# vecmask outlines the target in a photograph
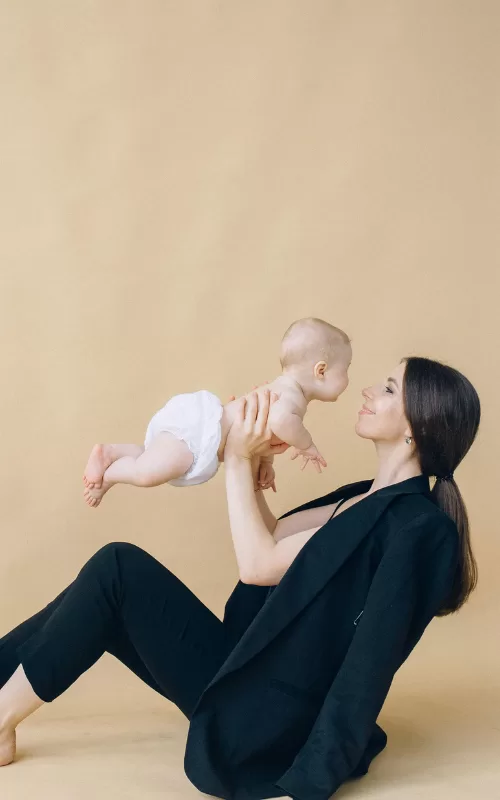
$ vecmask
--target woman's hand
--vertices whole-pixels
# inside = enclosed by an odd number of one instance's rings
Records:
[[[278,398],[277,394],[271,393],[269,389],[264,388],[257,391],[253,391],[246,397],[242,397],[235,401],[235,419],[231,427],[225,446],[224,459],[230,456],[234,456],[251,460],[254,456],[277,454],[284,452],[289,446],[285,443],[274,445],[269,444],[273,433],[268,424],[269,408]]]

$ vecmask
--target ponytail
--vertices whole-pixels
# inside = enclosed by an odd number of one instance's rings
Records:
[[[444,616],[456,612],[468,599],[470,595],[477,585],[478,573],[477,564],[470,544],[469,525],[468,513],[458,486],[453,478],[449,480],[436,480],[431,493],[433,499],[437,506],[442,510],[455,522],[459,536],[459,556],[456,575],[450,595],[446,603],[435,616]]]
[[[478,571],[471,545],[468,514],[460,491],[453,477],[453,473],[469,450],[476,436],[480,422],[481,408],[477,391],[464,375],[451,367],[436,361],[419,357],[410,357],[405,360],[404,394],[405,414],[410,426],[423,475],[438,476],[432,491],[432,499],[454,522],[458,530],[459,548],[457,568],[450,594],[436,616],[443,616],[456,612],[467,600],[477,584]]]

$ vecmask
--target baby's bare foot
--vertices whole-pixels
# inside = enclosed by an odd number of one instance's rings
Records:
[[[94,508],[98,506],[104,496],[114,484],[108,482],[104,480],[100,488],[89,488],[85,489],[84,494],[84,498],[88,505]]]
[[[16,752],[16,734],[15,729],[0,727],[0,767],[8,765],[14,761]]]
[[[104,444],[96,444],[92,450],[87,464],[83,478],[83,482],[88,489],[101,488],[103,481],[103,477],[106,470],[113,462],[113,446]]]

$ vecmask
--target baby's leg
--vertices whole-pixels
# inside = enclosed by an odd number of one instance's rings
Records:
[[[102,485],[103,477],[106,470],[111,464],[119,458],[126,456],[131,456],[137,459],[144,451],[144,447],[133,444],[96,444],[92,450],[85,471],[83,478],[83,482],[87,488],[100,488]]]
[[[126,455],[114,461],[105,471],[101,488],[86,489],[85,498],[90,507],[97,507],[105,493],[116,483],[129,484],[142,487],[150,487],[162,485],[170,480],[178,478],[185,474],[193,463],[193,455],[186,443],[168,432],[161,432],[153,438],[148,448],[137,457]]]

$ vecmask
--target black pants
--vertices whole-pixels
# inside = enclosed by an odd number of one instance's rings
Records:
[[[0,640],[0,688],[21,663],[36,694],[47,703],[59,696],[106,652],[111,653],[152,688],[173,702],[189,718],[198,698],[225,659],[228,650],[222,622],[170,571],[141,548],[129,543],[113,543],[103,547],[85,564],[74,581],[45,608],[18,626]]]

